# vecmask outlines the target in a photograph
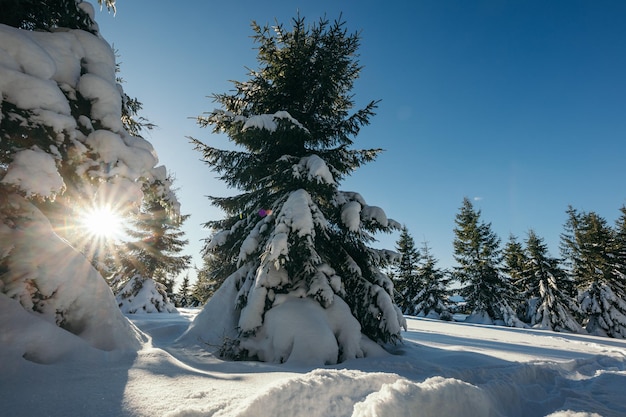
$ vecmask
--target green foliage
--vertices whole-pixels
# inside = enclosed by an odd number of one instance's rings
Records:
[[[626,337],[626,324],[623,319],[626,315],[626,287],[623,270],[623,229],[624,215],[618,220],[616,229],[611,228],[603,218],[594,212],[579,212],[569,206],[568,219],[565,226],[566,231],[561,237],[561,247],[563,255],[567,258],[571,274],[579,292],[578,300],[582,311],[583,324],[590,333],[622,338]]]
[[[507,310],[512,299],[512,290],[510,284],[505,278],[501,270],[502,255],[499,248],[500,240],[491,229],[491,224],[480,221],[481,210],[475,210],[470,200],[465,198],[462,206],[455,220],[456,226],[454,230],[455,238],[453,243],[454,251],[454,257],[458,265],[454,267],[453,277],[460,282],[462,286],[460,293],[465,299],[472,312],[476,314],[487,313],[492,320],[506,319],[503,310]]]
[[[420,252],[422,256],[418,269],[417,274],[419,280],[422,284],[421,290],[416,293],[411,300],[409,314],[414,315],[439,318],[443,320],[452,320],[452,315],[449,310],[448,303],[449,292],[448,287],[451,281],[448,273],[437,266],[437,260],[430,251],[425,241]]]
[[[609,282],[613,280],[612,271],[615,253],[613,231],[608,225],[605,219],[593,212],[579,213],[570,207],[568,211],[568,219],[565,228],[571,233],[561,235],[562,253],[570,261],[571,273],[574,278],[579,289],[585,287],[594,282]]]
[[[262,27],[253,22],[253,38],[258,47],[258,69],[249,71],[250,80],[234,82],[235,92],[212,96],[223,108],[197,119],[202,127],[212,126],[215,133],[226,133],[236,147],[230,150],[217,149],[191,138],[206,162],[227,185],[242,192],[230,197],[211,197],[211,202],[225,212],[225,219],[205,223],[216,232],[205,247],[205,262],[199,282],[210,291],[230,275],[237,275],[239,295],[237,308],[246,309],[249,295],[260,286],[253,283],[257,267],[261,276],[271,270],[285,271],[288,278],[267,284],[266,310],[271,307],[274,295],[298,291],[315,299],[326,307],[335,293],[345,299],[367,336],[383,343],[399,340],[399,331],[389,332],[387,316],[394,308],[386,308],[392,297],[393,285],[379,269],[388,262],[384,253],[367,247],[376,232],[390,230],[389,222],[363,216],[357,230],[345,226],[342,208],[355,203],[364,210],[368,207],[359,194],[339,192],[338,183],[357,168],[376,157],[381,149],[355,150],[349,149],[353,139],[373,115],[377,101],[372,101],[362,109],[353,111],[354,104],[350,91],[361,70],[358,61],[359,34],[347,32],[344,21],[329,22],[325,18],[310,26],[298,16],[287,30],[282,24]],[[312,221],[310,234],[285,233],[287,253],[282,253],[269,265],[269,243],[279,232],[275,228],[291,228],[285,212],[281,218],[281,209],[293,198],[304,199]],[[311,175],[311,163],[323,167],[332,178]],[[265,217],[259,213],[274,213]]]
[[[93,27],[94,23],[86,12],[79,7],[76,0],[2,0],[0,3],[0,23],[23,29],[32,30],[50,30],[58,27],[62,27],[74,29],[82,29],[95,33]],[[107,7],[113,2],[107,1]]]
[[[624,290],[626,293],[626,206],[622,206],[620,209],[621,214],[616,223],[614,240],[615,254],[615,266],[617,273],[623,277],[622,281]]]
[[[221,258],[223,252],[217,251],[208,251],[203,254],[204,263],[201,269],[197,269],[197,280],[192,290],[194,298],[202,305],[206,303],[220,287],[228,276],[235,272],[236,266]]]
[[[569,294],[570,282],[558,259],[550,257],[545,243],[531,230],[526,241],[525,259],[521,272],[521,281],[525,283],[523,295],[526,300],[524,316],[525,321],[531,325],[558,331],[580,332],[582,328],[573,315],[580,312],[575,300]]]
[[[127,233],[131,240],[121,243],[121,248],[117,256],[119,265],[116,271],[117,276],[116,285],[123,286],[126,281],[137,275],[154,279],[167,287],[169,294],[173,293],[173,285],[172,276],[176,276],[190,265],[191,256],[180,254],[189,241],[183,239],[184,233],[181,228],[188,215],[177,215],[168,210],[168,205],[161,199],[161,195],[157,190],[164,185],[161,181],[156,180],[144,186],[144,198],[140,210],[131,217]],[[171,177],[166,180],[171,183]]]
[[[511,282],[518,291],[518,293],[534,293],[532,289],[530,289],[529,284],[524,279],[523,273],[525,265],[527,261],[523,246],[514,235],[510,235],[509,240],[505,246],[503,253],[504,266],[503,270],[510,278]]]
[[[335,180],[339,181],[361,165],[374,159],[380,150],[349,150],[352,139],[369,120],[377,104],[373,100],[365,108],[349,114],[354,104],[349,92],[360,70],[355,54],[359,44],[359,35],[347,33],[344,22],[335,21],[332,25],[325,19],[308,29],[303,18],[297,17],[293,22],[292,30],[288,33],[282,25],[261,27],[253,23],[254,39],[258,45],[260,69],[250,72],[251,79],[245,82],[235,82],[235,94],[219,94],[212,96],[225,109],[197,119],[201,126],[214,125],[214,132],[223,132],[245,151],[230,151],[215,149],[193,139],[196,148],[202,152],[205,159],[229,186],[243,190],[244,194],[227,198],[212,198],[213,203],[235,218],[209,225],[223,229],[231,227],[241,213],[247,213],[257,204],[266,209],[287,187],[293,190],[303,187],[304,181],[291,175],[293,160],[314,153],[318,155],[331,167]],[[260,129],[243,129],[244,117],[275,113],[284,110],[304,128],[300,128],[283,119],[279,120],[277,132]],[[332,198],[332,186],[319,184],[316,191],[326,200]]]
[[[181,285],[179,289],[174,298],[176,307],[181,307],[185,308],[192,307],[196,307],[200,305],[200,301],[196,297],[191,286],[188,272],[183,278]]]
[[[419,264],[421,257],[420,253],[415,247],[415,243],[406,226],[403,226],[398,240],[396,243],[396,249],[400,256],[393,266],[393,274],[395,290],[399,297],[398,304],[402,311],[408,314],[408,310],[412,310],[412,301],[424,286],[424,283],[419,279],[418,272]]]

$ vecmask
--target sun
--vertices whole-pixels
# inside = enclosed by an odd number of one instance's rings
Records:
[[[111,240],[118,240],[122,234],[124,229],[123,225],[124,221],[120,214],[113,209],[107,206],[102,206],[100,207],[95,207],[85,210],[81,217],[81,224],[86,230],[88,234],[96,238]]]

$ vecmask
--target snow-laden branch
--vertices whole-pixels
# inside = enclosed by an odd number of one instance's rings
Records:
[[[297,164],[292,165],[293,175],[294,178],[306,178],[309,180],[314,180],[320,183],[324,183],[334,185],[336,184],[335,180],[328,166],[324,160],[317,155],[313,154],[308,156],[300,158]]]
[[[130,135],[125,129],[121,120],[123,92],[116,79],[115,52],[104,39],[85,31],[75,30],[52,32],[36,32],[0,25],[0,96],[3,102],[1,117],[10,117],[15,124],[21,117],[24,126],[41,131],[54,132],[50,145],[20,149],[20,142],[16,140],[6,174],[0,181],[16,187],[23,195],[49,198],[63,190],[62,175],[58,170],[63,161],[58,149],[71,148],[72,167],[77,175],[107,180],[117,178],[115,184],[122,186],[146,180],[152,182],[159,173],[153,169],[159,162],[152,145],[144,139]],[[168,187],[163,186],[164,199],[171,200],[172,194]],[[117,194],[142,196],[133,190],[125,192],[121,190]],[[13,106],[16,110],[9,113],[8,106]],[[132,188],[142,188],[140,183]],[[80,114],[75,115],[77,108]]]
[[[271,114],[264,114],[247,116],[237,115],[229,111],[219,109],[215,109],[206,117],[201,117],[197,119],[201,125],[215,124],[219,128],[223,128],[225,124],[240,123],[242,126],[240,131],[245,131],[249,129],[255,129],[266,130],[270,132],[275,132],[279,125],[278,121],[283,120],[289,122],[293,128],[298,128],[308,133],[308,129],[286,111],[281,111]]]

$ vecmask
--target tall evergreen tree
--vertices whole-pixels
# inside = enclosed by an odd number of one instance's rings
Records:
[[[614,244],[615,252],[615,270],[617,275],[622,278],[616,281],[616,283],[621,283],[622,290],[626,293],[626,206],[622,206],[620,209],[621,214],[616,223]]]
[[[275,347],[266,352],[260,351],[259,335],[272,330],[267,320],[277,317],[285,300],[302,300],[302,314],[291,319],[307,320],[305,311],[313,299],[325,315],[340,310],[346,312],[367,337],[382,344],[399,341],[404,319],[393,301],[393,283],[379,270],[386,260],[386,252],[369,248],[374,233],[399,227],[380,208],[369,206],[359,193],[339,191],[340,181],[361,165],[374,159],[381,149],[351,150],[352,140],[375,112],[375,101],[352,113],[353,101],[350,91],[361,70],[357,60],[360,37],[347,31],[343,21],[330,22],[324,18],[308,27],[304,18],[296,17],[289,30],[282,25],[262,27],[253,22],[254,40],[258,45],[259,69],[251,71],[249,81],[235,82],[235,92],[213,96],[224,107],[198,119],[201,126],[213,126],[214,131],[226,133],[239,147],[235,150],[221,150],[191,139],[205,160],[228,185],[243,192],[231,197],[211,197],[212,202],[227,214],[224,219],[206,224],[216,232],[207,243],[206,251],[215,251],[227,265],[223,271],[234,270],[225,283],[234,280],[237,292],[236,319],[239,330],[234,344],[235,356],[252,355],[269,360],[286,360],[290,353],[279,354]],[[362,355],[361,348],[337,336],[338,357],[334,361]]]
[[[528,301],[538,295],[538,290],[534,281],[525,277],[523,273],[527,260],[523,245],[517,239],[517,237],[511,234],[507,243],[504,248],[503,255],[503,271],[507,276],[514,290],[515,306],[518,315],[523,321],[528,322],[527,318],[529,307]]]
[[[192,288],[192,294],[197,303],[196,306],[203,306],[213,295],[219,287],[216,283],[215,279],[212,276],[211,270],[206,268],[206,260],[205,265],[201,268],[196,268],[197,278]]]
[[[184,236],[185,232],[180,229],[189,216],[170,211],[168,206],[163,202],[158,191],[163,186],[169,187],[172,182],[171,177],[164,177],[148,184],[144,191],[144,200],[141,208],[131,220],[127,232],[132,239],[124,246],[126,255],[122,260],[122,271],[127,276],[136,273],[149,277],[160,277],[164,281],[165,277],[177,275],[189,266],[191,256],[180,254],[188,243]]]
[[[584,331],[576,319],[574,314],[580,312],[575,300],[571,298],[566,290],[568,278],[566,273],[559,265],[559,260],[548,255],[545,243],[531,230],[526,241],[526,259],[523,271],[524,280],[530,284],[532,291],[526,294],[529,300],[527,313],[528,323],[534,327],[558,331],[580,332]]]
[[[528,286],[524,282],[522,273],[525,264],[527,260],[523,245],[518,240],[516,236],[510,234],[509,240],[505,246],[503,253],[504,271],[509,277],[512,284],[517,288],[515,289],[526,291]]]
[[[170,188],[172,181],[171,177],[163,176],[145,186],[143,203],[139,212],[135,215],[127,232],[132,239],[122,244],[124,248],[119,258],[119,268],[114,279],[117,297],[120,306],[131,305],[124,311],[131,312],[137,311],[142,306],[137,306],[135,300],[145,284],[156,288],[158,294],[147,300],[156,306],[156,311],[174,311],[170,298],[173,293],[173,278],[189,266],[191,256],[180,254],[189,241],[183,239],[184,233],[180,228],[188,216],[169,211],[168,206],[162,202],[160,189],[166,187],[172,192]]]
[[[475,210],[469,198],[464,198],[463,204],[455,220],[456,226],[454,230],[455,238],[453,243],[455,259],[458,265],[454,267],[453,275],[461,284],[460,294],[466,300],[468,307],[472,312],[468,318],[469,321],[489,322],[500,321],[509,326],[524,326],[518,319],[511,305],[513,300],[512,287],[501,271],[502,254],[499,248],[500,240],[492,231],[490,223],[484,223],[480,218],[481,210]]]
[[[452,315],[448,307],[449,290],[448,289],[451,279],[445,271],[437,267],[437,260],[430,251],[426,242],[424,242],[421,252],[422,258],[417,273],[417,277],[422,284],[420,289],[410,301],[410,309],[407,313],[412,315],[447,320],[452,320]]]
[[[566,211],[567,216],[567,220],[563,227],[563,231],[560,236],[560,249],[562,260],[569,275],[573,277],[576,275],[574,269],[576,264],[580,262],[579,254],[581,250],[580,244],[576,235],[580,225],[580,215],[571,205]]]
[[[418,270],[420,259],[420,253],[415,247],[415,242],[404,225],[398,240],[396,243],[396,249],[400,256],[394,264],[393,271],[394,285],[399,298],[398,303],[404,314],[409,314],[413,310],[412,305],[412,301],[422,289],[424,285],[418,277]]]
[[[176,307],[194,307],[197,305],[197,301],[193,295],[188,272],[183,278],[181,285],[176,295],[175,301]]]
[[[568,233],[562,234],[562,247],[563,253],[569,260],[572,275],[579,292],[579,304],[583,314],[583,324],[588,332],[592,334],[621,338],[626,338],[626,293],[624,289],[623,276],[617,268],[616,261],[619,256],[616,249],[616,232],[608,226],[606,220],[593,212],[586,212],[580,213],[570,207],[566,227]]]

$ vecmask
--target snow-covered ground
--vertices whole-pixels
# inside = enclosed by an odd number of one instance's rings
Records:
[[[182,309],[179,314],[137,314],[128,316],[149,338],[137,355],[117,351],[105,352],[94,349],[68,333],[65,352],[72,352],[45,364],[32,358],[16,358],[5,335],[0,336],[0,408],[5,416],[186,416],[307,416],[556,416],[626,416],[626,341],[589,336],[408,318],[409,330],[404,333],[405,342],[394,354],[353,360],[337,365],[314,369],[254,362],[225,362],[210,354],[214,347],[208,346],[203,350],[175,343],[198,311]],[[1,312],[20,307],[11,302],[4,304]],[[43,332],[42,339],[30,342],[45,344],[48,339]]]

